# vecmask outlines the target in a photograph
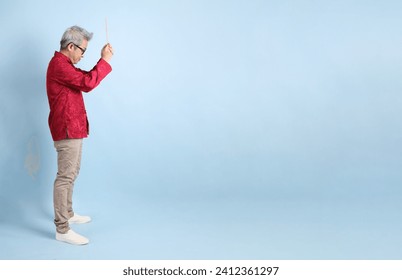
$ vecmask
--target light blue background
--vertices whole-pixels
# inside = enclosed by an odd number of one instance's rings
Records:
[[[402,55],[402,1],[380,1],[347,0],[335,1],[286,1],[280,0],[208,1],[27,1],[0,1],[0,156],[0,259],[402,259]],[[91,242],[88,246],[78,247],[54,241],[52,186],[56,171],[56,155],[47,125],[48,105],[45,88],[46,67],[67,27],[78,24],[95,33],[84,58],[77,66],[89,70],[95,64],[105,41],[105,16],[109,24],[109,38],[114,47],[113,71],[98,88],[85,96],[92,134],[85,141],[82,167],[75,191],[75,208],[78,213],[92,215],[93,223],[72,227],[78,232],[89,237]]]

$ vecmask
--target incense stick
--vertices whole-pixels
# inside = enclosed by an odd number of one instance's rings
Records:
[[[109,43],[108,34],[108,30],[107,17],[105,17],[105,21],[106,33],[106,42]]]

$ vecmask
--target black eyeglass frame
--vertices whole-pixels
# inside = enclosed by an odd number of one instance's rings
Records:
[[[86,51],[87,50],[79,46],[74,43],[71,42],[74,46],[80,49],[82,53],[83,56],[84,54]]]

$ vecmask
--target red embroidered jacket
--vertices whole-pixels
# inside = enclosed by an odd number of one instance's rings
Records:
[[[111,66],[101,58],[91,71],[84,71],[74,66],[68,57],[61,53],[56,51],[54,56],[49,63],[46,80],[47,93],[50,109],[49,120],[49,125],[53,140],[57,141],[69,138],[72,139],[84,138],[88,136],[89,132],[89,126],[83,98],[82,92],[88,92],[95,88],[112,70]]]

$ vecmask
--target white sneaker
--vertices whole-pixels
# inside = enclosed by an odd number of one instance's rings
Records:
[[[71,224],[78,224],[89,223],[91,220],[92,219],[88,216],[81,216],[75,213],[73,217],[72,217],[67,221]]]
[[[76,233],[72,230],[70,229],[67,233],[63,234],[56,232],[56,240],[64,242],[75,245],[84,245],[89,243],[89,241],[87,238]]]

